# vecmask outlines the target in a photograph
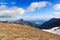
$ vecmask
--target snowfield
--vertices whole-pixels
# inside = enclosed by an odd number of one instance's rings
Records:
[[[60,28],[59,27],[55,27],[51,29],[43,29],[41,30],[49,32],[60,35]]]

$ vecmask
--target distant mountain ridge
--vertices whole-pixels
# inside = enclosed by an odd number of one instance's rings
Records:
[[[55,27],[60,26],[60,18],[53,18],[48,21],[44,23],[39,27],[42,29],[49,29]]]
[[[9,22],[7,21],[0,21],[0,22],[5,23],[12,23],[16,24],[27,25],[33,27],[40,29],[50,29],[55,27],[60,26],[60,18],[54,18],[50,19],[50,20],[45,22],[42,24],[37,24],[32,21],[27,21],[23,19],[18,20]]]
[[[24,25],[27,25],[32,27],[36,27],[38,25],[32,22],[21,19],[19,20],[17,20],[10,23],[12,23]]]
[[[36,24],[36,23],[31,21],[27,21],[23,19],[19,19],[21,20],[9,21],[11,22],[7,21],[0,21],[0,22],[5,23],[11,23],[18,24],[25,25],[37,28],[39,28],[40,24]]]
[[[41,25],[45,22],[47,21],[45,20],[37,19],[35,20],[28,20],[28,21]]]

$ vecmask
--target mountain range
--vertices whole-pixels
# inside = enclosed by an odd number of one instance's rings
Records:
[[[19,20],[13,21],[10,23],[18,24],[25,25],[33,27],[36,27],[38,25],[32,22],[21,19]]]
[[[16,21],[11,21],[11,22],[8,22],[8,21],[0,21],[0,22],[2,22],[2,23],[14,23],[14,24],[28,25],[28,26],[34,27],[39,29],[50,29],[58,26],[60,26],[60,18],[53,18],[47,21],[44,21],[42,24],[39,23],[38,24],[36,22],[39,22],[39,21],[27,21],[27,20],[23,20],[24,19],[16,20]],[[40,21],[40,22],[42,22]]]
[[[11,23],[9,24],[13,23],[14,24],[25,25],[36,28],[41,29],[44,31],[51,32],[52,33],[59,34],[60,36],[60,31],[59,33],[60,29],[60,18],[53,18],[49,20],[45,22],[45,20],[43,24],[38,24],[34,22],[40,22],[38,21],[29,21],[21,19],[19,20],[13,21],[7,22],[9,21],[0,21],[0,22],[5,23]]]

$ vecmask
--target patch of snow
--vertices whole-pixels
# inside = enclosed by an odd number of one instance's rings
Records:
[[[55,27],[51,29],[43,29],[41,30],[49,32],[60,35],[60,28],[59,27]]]

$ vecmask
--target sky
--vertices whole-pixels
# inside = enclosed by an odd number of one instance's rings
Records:
[[[42,19],[40,20],[45,20],[53,18],[60,18],[60,0],[0,0],[0,20],[14,20],[22,18],[26,20],[33,20],[40,19],[38,20]]]

